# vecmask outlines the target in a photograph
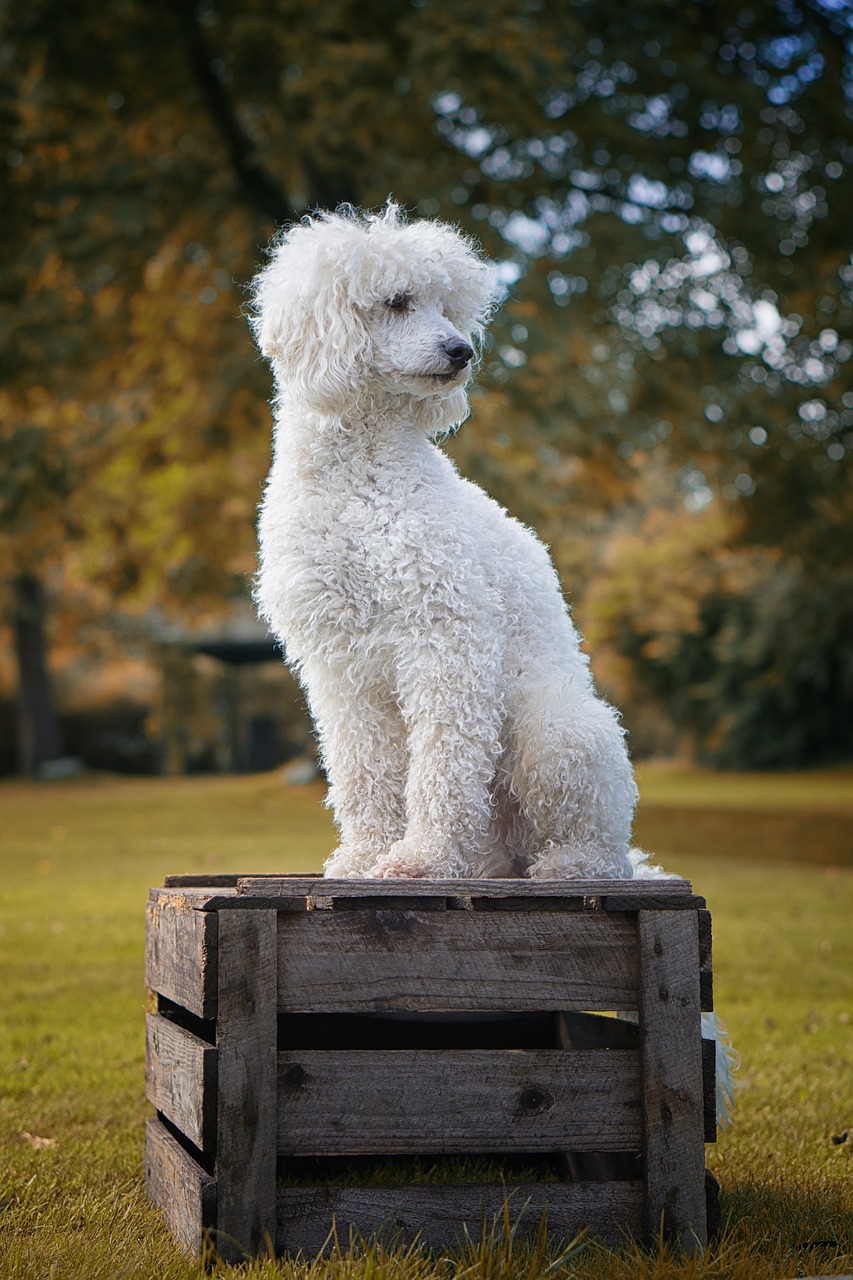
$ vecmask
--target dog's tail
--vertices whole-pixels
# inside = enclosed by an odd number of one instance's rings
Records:
[[[650,854],[640,849],[635,847],[628,850],[628,858],[632,867],[632,879],[639,880],[680,878],[674,873],[666,873],[661,866],[649,862]]]
[[[736,1077],[740,1066],[740,1056],[732,1045],[731,1038],[725,1026],[714,1012],[701,1014],[702,1034],[704,1039],[714,1040],[715,1046],[716,1086],[716,1115],[718,1129],[724,1129],[732,1125],[735,1106],[735,1094],[741,1083]]]
[[[701,1029],[703,1039],[713,1040],[715,1047],[716,1087],[716,1115],[718,1128],[724,1129],[732,1123],[735,1104],[735,1093],[740,1083],[736,1078],[740,1065],[740,1058],[732,1045],[728,1031],[714,1012],[701,1013]],[[633,871],[633,879],[651,880],[679,878],[672,873],[665,872],[661,866],[649,862],[649,854],[638,848],[631,848],[628,855]],[[637,1022],[636,1013],[620,1013],[618,1017]]]

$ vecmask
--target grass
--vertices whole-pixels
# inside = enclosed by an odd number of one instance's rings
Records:
[[[4,995],[0,1010],[0,1275],[5,1280],[201,1280],[203,1270],[180,1256],[142,1190],[143,1061],[142,911],[148,887],[171,871],[308,871],[316,869],[335,838],[317,787],[286,791],[275,777],[161,780],[97,778],[62,784],[0,786],[1,841],[0,958]],[[716,1003],[745,1062],[736,1124],[707,1155],[723,1189],[724,1230],[701,1259],[679,1258],[665,1248],[607,1250],[591,1241],[559,1260],[567,1245],[541,1234],[523,1244],[513,1231],[518,1205],[487,1241],[443,1260],[422,1250],[343,1242],[330,1258],[221,1268],[221,1276],[433,1280],[530,1280],[550,1274],[586,1280],[763,1280],[853,1272],[853,1138],[841,1139],[853,1129],[853,810],[850,769],[784,777],[727,776],[649,767],[641,771],[640,840],[673,870],[692,878],[714,913]],[[780,814],[799,824],[795,851],[779,837]],[[836,821],[830,841],[815,815]]]
[[[792,862],[811,862],[826,866],[853,865],[853,770],[849,766],[818,771],[778,774],[722,774],[676,766],[646,765],[638,770],[641,799],[635,833],[638,843],[666,862],[686,855],[716,853],[747,859],[781,859]]]

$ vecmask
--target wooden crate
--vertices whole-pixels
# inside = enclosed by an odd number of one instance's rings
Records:
[[[711,1010],[710,916],[688,882],[332,881],[313,876],[193,877],[170,877],[148,902],[146,976],[154,1011],[147,1015],[146,1092],[158,1114],[147,1123],[146,1186],[182,1246],[198,1255],[210,1237],[221,1257],[320,1250],[334,1220],[343,1241],[352,1226],[367,1236],[378,1227],[449,1247],[501,1209],[508,1188],[533,1227],[546,1207],[551,1232],[570,1235],[583,1226],[613,1242],[627,1230],[647,1239],[661,1230],[690,1248],[707,1241],[704,1142],[715,1139],[713,1046],[700,1038],[700,1010]],[[342,1185],[333,1179],[341,1161],[367,1164],[376,1157],[489,1154],[507,1159],[508,1184]],[[547,1169],[551,1178],[512,1182],[518,1162]],[[615,1010],[639,1012],[637,1026],[605,1014]]]

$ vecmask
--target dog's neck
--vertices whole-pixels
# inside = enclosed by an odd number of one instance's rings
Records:
[[[388,450],[392,454],[416,451],[433,439],[448,434],[468,416],[469,408],[465,388],[458,388],[445,396],[417,397],[407,394],[390,392],[381,386],[373,386],[354,403],[337,412],[323,411],[305,404],[281,389],[277,405],[276,451],[284,452],[292,458],[302,455],[316,463],[325,452],[339,458],[364,452],[366,445],[375,454]]]

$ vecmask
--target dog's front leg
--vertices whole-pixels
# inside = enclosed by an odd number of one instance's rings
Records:
[[[492,785],[501,751],[500,736],[504,713],[501,693],[503,634],[490,600],[477,612],[473,606],[466,616],[440,614],[412,644],[398,677],[400,703],[408,732],[408,774],[405,793],[406,831],[375,863],[370,874],[381,878],[395,876],[449,878],[470,875],[473,863],[487,853],[496,831]]]
[[[367,876],[377,857],[405,833],[405,784],[407,757],[405,728],[392,690],[386,681],[347,682],[320,661],[304,664],[301,673],[319,738],[322,759],[330,783],[326,802],[333,810],[341,841],[323,866],[325,877],[359,878]]]

